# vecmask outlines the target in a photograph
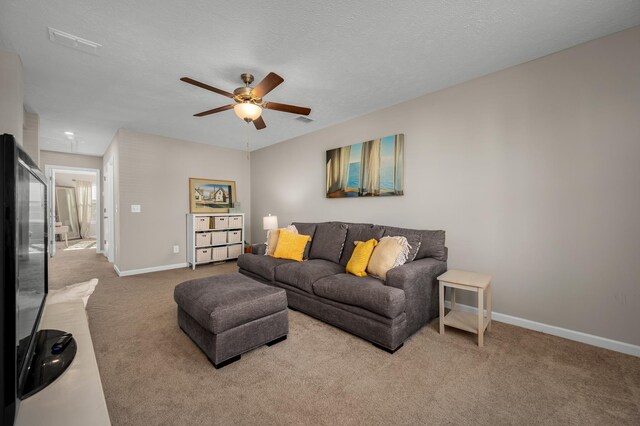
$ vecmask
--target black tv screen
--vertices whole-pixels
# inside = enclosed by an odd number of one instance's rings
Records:
[[[11,135],[0,135],[0,333],[0,400],[2,404],[0,415],[0,425],[12,425],[20,402],[22,384],[27,376],[36,340],[35,338],[47,293],[47,267],[48,253],[46,179],[33,161],[16,143]]]
[[[46,186],[34,173],[32,169],[24,162],[19,160],[17,173],[16,196],[18,243],[18,254],[16,306],[17,372],[23,371],[23,365],[30,341],[38,319],[39,312],[46,294],[45,282],[46,244]]]

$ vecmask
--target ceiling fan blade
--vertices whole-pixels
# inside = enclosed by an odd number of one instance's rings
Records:
[[[253,119],[253,123],[258,131],[259,130],[266,128],[266,125],[262,117],[263,116],[261,116],[254,120]]]
[[[311,110],[310,108],[291,105],[273,102],[266,102],[263,106],[268,109],[301,115],[305,115],[305,116],[310,114]]]
[[[232,105],[227,105],[213,109],[202,112],[193,115],[196,117],[201,117],[205,116],[224,111],[231,109],[236,105],[234,104],[230,104]]]
[[[270,72],[252,91],[252,93],[255,97],[260,98],[264,97],[268,93],[283,82],[285,80],[278,75],[272,72]]]
[[[211,91],[230,98],[234,98],[233,94],[206,84],[192,79],[187,77],[183,77],[179,80],[210,91]]]

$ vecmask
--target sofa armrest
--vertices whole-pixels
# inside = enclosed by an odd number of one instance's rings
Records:
[[[421,283],[428,283],[433,280],[437,280],[437,277],[447,271],[447,263],[433,258],[423,258],[391,269],[387,272],[386,279],[386,285],[405,290],[409,286]]]
[[[251,253],[253,254],[260,255],[264,255],[266,252],[266,245],[265,243],[261,243],[259,244],[255,244],[251,245]]]
[[[423,258],[391,269],[387,273],[386,285],[405,290],[405,312],[407,316],[407,337],[418,330],[438,315],[439,311],[438,282],[436,278],[447,270],[447,263],[433,258]]]

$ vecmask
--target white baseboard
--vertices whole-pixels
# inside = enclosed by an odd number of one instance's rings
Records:
[[[185,262],[183,263],[169,265],[165,265],[154,267],[130,270],[121,271],[115,264],[113,266],[115,271],[119,277],[149,273],[174,269],[184,268],[189,265]]]
[[[546,324],[492,311],[492,319],[501,322],[544,333],[595,346],[635,356],[640,358],[640,346],[635,345],[589,334]],[[462,311],[477,313],[478,308],[467,305],[456,303],[456,309]],[[445,301],[445,306],[450,309],[450,301]]]

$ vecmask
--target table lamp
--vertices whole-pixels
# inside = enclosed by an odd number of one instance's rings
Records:
[[[278,228],[278,225],[277,216],[273,216],[270,214],[267,216],[263,217],[263,229],[266,230],[273,230]]]

